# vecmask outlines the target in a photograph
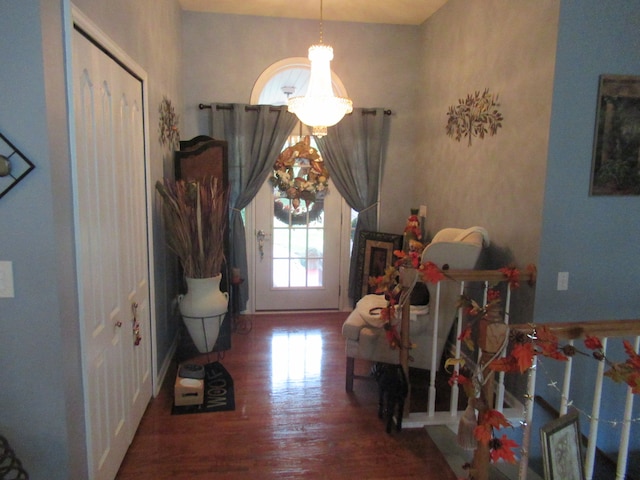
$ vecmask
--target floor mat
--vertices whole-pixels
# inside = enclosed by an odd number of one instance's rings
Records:
[[[172,405],[172,414],[179,414],[202,413],[235,410],[235,404],[233,380],[231,376],[221,363],[216,361],[205,365],[204,389],[203,404],[180,406]]]

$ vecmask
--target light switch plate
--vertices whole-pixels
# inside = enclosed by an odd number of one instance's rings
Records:
[[[568,290],[569,274],[569,272],[560,272],[558,273],[557,284],[557,290],[560,291],[564,291]]]
[[[12,261],[0,261],[0,298],[14,298],[14,287],[12,265]]]

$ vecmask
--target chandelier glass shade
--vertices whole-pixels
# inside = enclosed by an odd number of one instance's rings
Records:
[[[311,64],[309,85],[305,96],[299,96],[288,99],[288,111],[296,115],[301,122],[312,127],[314,136],[326,136],[327,127],[337,124],[345,115],[353,111],[352,101],[348,98],[336,97],[332,89],[330,63],[333,58],[333,47],[321,43],[310,46],[308,56]]]

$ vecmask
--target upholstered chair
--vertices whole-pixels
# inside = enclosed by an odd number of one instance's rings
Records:
[[[460,294],[460,288],[457,283],[450,281],[441,281],[438,286],[428,282],[427,286],[430,300],[428,305],[411,306],[410,321],[410,340],[416,346],[409,352],[413,360],[408,366],[428,370],[434,365],[438,366],[451,330],[457,316],[456,304]],[[346,390],[350,393],[353,389],[355,359],[362,359],[372,362],[399,364],[399,350],[390,348],[377,307],[387,306],[383,295],[369,294],[359,300],[355,308],[343,324],[342,333],[346,343],[347,366],[346,371]],[[475,269],[482,249],[490,244],[487,231],[481,227],[472,227],[467,229],[446,228],[438,232],[422,252],[422,262],[431,262],[444,270]],[[433,354],[433,341],[436,306],[438,304],[438,331],[434,358]]]

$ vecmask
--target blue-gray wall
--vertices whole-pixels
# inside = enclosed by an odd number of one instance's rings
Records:
[[[71,478],[73,470],[71,463],[72,450],[81,457],[78,465],[82,466],[83,442],[74,447],[68,442],[71,435],[84,439],[82,395],[79,365],[79,348],[76,319],[74,331],[66,331],[71,323],[63,317],[64,295],[68,282],[73,282],[73,260],[68,251],[58,250],[59,242],[71,239],[63,227],[56,224],[56,215],[69,206],[69,195],[55,193],[53,178],[59,160],[50,149],[47,109],[43,41],[47,38],[41,23],[41,9],[38,1],[9,0],[0,3],[0,85],[0,131],[36,165],[35,169],[0,200],[0,259],[13,262],[15,298],[0,298],[0,434],[7,438],[34,478],[47,478],[47,472],[53,472],[51,478]],[[61,62],[61,43],[49,45],[49,60]],[[55,110],[64,109],[64,91],[60,102],[53,99],[50,107]],[[72,411],[79,416],[78,428],[70,420]],[[59,79],[51,78],[49,86],[53,86]],[[71,262],[69,267],[61,266],[61,262]],[[72,307],[65,311],[73,317]]]
[[[13,262],[15,298],[0,298],[0,434],[6,437],[34,480],[82,479],[87,477],[84,414],[74,244],[64,65],[63,28],[63,6],[70,6],[69,0],[1,0],[0,8],[0,131],[36,165],[36,169],[0,200],[0,260]],[[158,107],[164,95],[173,100],[179,112],[182,107],[180,39],[181,11],[176,0],[76,0],[74,4],[145,70],[148,76],[151,176],[155,179],[172,172],[172,154],[158,143]],[[156,285],[158,368],[164,363],[175,335],[177,320],[169,315],[171,299],[174,295],[172,267],[165,259],[162,236],[157,222],[154,230]]]
[[[640,75],[640,2],[624,0],[583,0],[561,2],[546,183],[540,248],[539,271],[534,316],[538,323],[606,319],[640,318],[640,297],[637,281],[640,270],[640,197],[589,196],[589,188],[599,74]],[[615,427],[605,421],[622,419],[624,389],[605,378],[606,392],[604,396],[599,446],[608,451],[616,451],[620,424]],[[571,398],[580,409],[590,412],[590,398],[595,360],[576,358],[578,369]],[[546,398],[557,398],[557,392],[546,384],[561,379],[557,364],[548,359],[538,371],[538,392]],[[569,271],[569,290],[556,291],[557,273]],[[613,360],[625,360],[624,353],[620,351],[620,340],[609,342],[614,348],[611,353]],[[636,449],[640,447],[640,432],[636,422],[631,430]],[[635,418],[640,414],[640,401],[635,399]],[[583,426],[589,421],[582,415]]]

